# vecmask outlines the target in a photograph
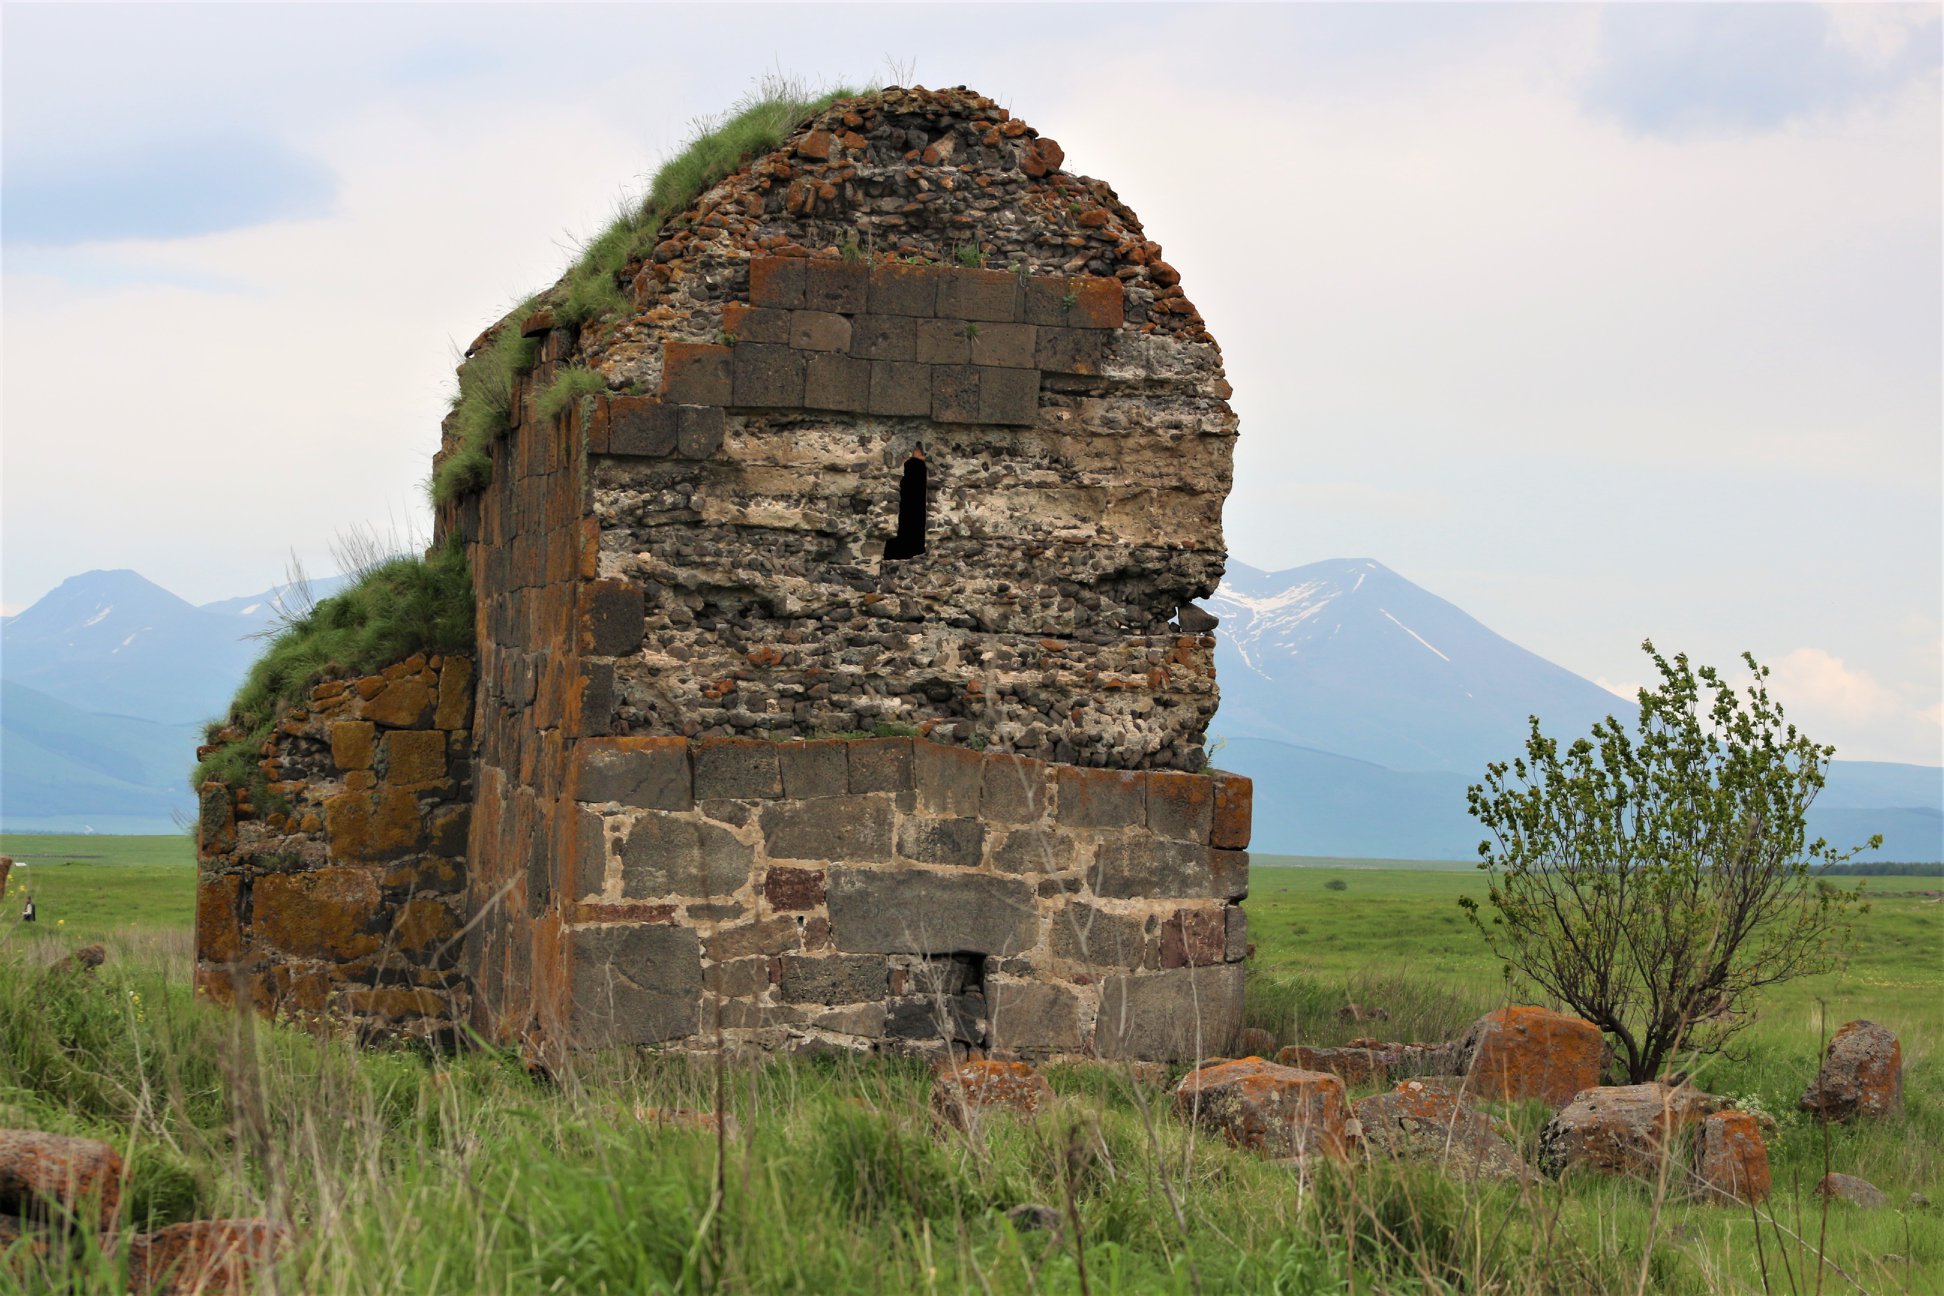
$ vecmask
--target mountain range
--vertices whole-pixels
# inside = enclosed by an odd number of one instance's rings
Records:
[[[1328,561],[1270,574],[1234,561],[1207,609],[1221,618],[1215,659],[1222,697],[1212,731],[1215,762],[1277,792],[1256,798],[1255,848],[1261,852],[1352,857],[1474,859],[1481,832],[1467,812],[1466,787],[1482,778],[1486,764],[1522,753],[1531,714],[1556,738],[1578,737],[1608,715],[1632,722],[1637,705],[1501,637],[1456,606],[1370,559]],[[1809,816],[1810,833],[1847,847],[1881,831],[1886,842],[1873,859],[1944,859],[1944,770],[1928,766],[1837,760]]]
[[[1235,562],[1206,608],[1221,618],[1215,659],[1223,696],[1212,734],[1215,763],[1257,780],[1255,850],[1266,853],[1383,858],[1466,859],[1475,857],[1479,829],[1466,812],[1465,790],[1491,762],[1520,752],[1531,713],[1555,736],[1578,736],[1608,714],[1631,720],[1635,705],[1501,637],[1455,606],[1370,559],[1326,561],[1272,574]],[[339,577],[196,606],[128,570],[74,576],[17,616],[0,619],[0,825],[11,831],[169,832],[191,811],[187,776],[202,724],[220,714],[281,615],[338,588]],[[1837,761],[1811,814],[1811,831],[1844,846],[1884,832],[1883,860],[1944,859],[1944,771],[1926,766]]]

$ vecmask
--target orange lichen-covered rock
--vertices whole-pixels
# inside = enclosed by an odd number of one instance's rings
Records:
[[[980,1060],[965,1063],[938,1077],[931,1095],[931,1111],[938,1119],[961,1129],[970,1129],[987,1109],[995,1108],[1031,1117],[1052,1097],[1051,1085],[1030,1066],[1020,1062]]]
[[[1699,1199],[1727,1203],[1758,1201],[1768,1197],[1771,1182],[1767,1151],[1756,1116],[1742,1111],[1722,1111],[1705,1116],[1697,1130],[1692,1168],[1691,1195]]]
[[[0,1216],[45,1221],[89,1211],[102,1230],[111,1229],[118,1216],[123,1170],[122,1158],[106,1143],[27,1130],[0,1130]]]
[[[1548,1123],[1541,1135],[1539,1161],[1541,1168],[1556,1177],[1575,1170],[1654,1176],[1660,1173],[1665,1160],[1677,1150],[1678,1136],[1724,1104],[1721,1099],[1686,1086],[1651,1084],[1590,1088],[1583,1091]]]
[[[1489,1013],[1471,1027],[1461,1044],[1460,1054],[1473,1091],[1492,1100],[1541,1099],[1555,1108],[1565,1107],[1581,1091],[1599,1085],[1605,1046],[1600,1029],[1583,1019],[1533,1006],[1513,1006]]]
[[[1419,1081],[1403,1081],[1387,1092],[1368,1096],[1353,1105],[1362,1148],[1371,1157],[1430,1161],[1463,1178],[1531,1178],[1530,1170],[1497,1122],[1471,1105],[1462,1092],[1429,1086]]]
[[[1343,1080],[1333,1074],[1295,1069],[1253,1057],[1205,1066],[1187,1075],[1176,1089],[1174,1108],[1179,1117],[1223,1134],[1234,1146],[1264,1151],[1275,1157],[1297,1156],[1320,1151],[1339,1157],[1344,1154],[1346,1109]]]
[[[1817,1075],[1800,1100],[1801,1109],[1843,1122],[1860,1116],[1873,1118],[1894,1114],[1902,1108],[1901,1046],[1896,1036],[1886,1028],[1864,1019],[1842,1025],[1831,1039]]]
[[[1381,1049],[1362,1047],[1315,1047],[1304,1045],[1293,1045],[1281,1049],[1276,1055],[1276,1061],[1281,1065],[1302,1069],[1325,1072],[1336,1075],[1348,1086],[1384,1081],[1386,1067]]]
[[[291,1239],[286,1229],[261,1219],[223,1219],[176,1224],[132,1239],[129,1250],[130,1289],[141,1296],[238,1296],[250,1290],[256,1272],[273,1265]]]

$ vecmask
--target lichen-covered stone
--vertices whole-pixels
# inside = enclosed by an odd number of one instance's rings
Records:
[[[1363,1149],[1369,1157],[1429,1162],[1460,1178],[1529,1179],[1532,1173],[1497,1122],[1471,1105],[1463,1093],[1429,1086],[1419,1081],[1403,1081],[1387,1092],[1371,1095],[1356,1102],[1353,1108]]]
[[[1840,1201],[1865,1209],[1881,1208],[1889,1204],[1889,1196],[1870,1182],[1860,1177],[1838,1172],[1829,1172],[1822,1177],[1814,1190],[1816,1196],[1835,1201]]]
[[[1342,1080],[1330,1074],[1295,1070],[1256,1058],[1217,1063],[1197,1069],[1184,1078],[1175,1091],[1174,1108],[1178,1117],[1222,1134],[1233,1145],[1281,1158],[1320,1152],[1339,1157],[1344,1154],[1346,1109]]]
[[[1502,1100],[1538,1099],[1560,1109],[1573,1100],[1577,1093],[1600,1084],[1604,1039],[1596,1025],[1579,1018],[1538,1007],[1514,1006],[1488,1013],[1470,1028],[1460,1045],[1460,1067],[1468,1076],[1471,1089],[1482,1096]]]
[[[1539,1167],[1555,1177],[1579,1171],[1653,1178],[1667,1172],[1679,1188],[1682,1174],[1669,1163],[1679,1156],[1686,1133],[1723,1104],[1721,1099],[1687,1086],[1656,1083],[1586,1089],[1554,1117],[1541,1133]]]
[[[1843,1024],[1830,1040],[1818,1073],[1799,1101],[1800,1108],[1831,1120],[1845,1121],[1857,1118],[1877,1118],[1900,1113],[1902,1105],[1901,1045],[1895,1035],[1886,1028],[1864,1019]]]
[[[1764,1200],[1770,1193],[1770,1170],[1766,1146],[1757,1118],[1748,1112],[1730,1110],[1708,1114],[1696,1128],[1692,1160],[1690,1194],[1699,1200],[1723,1203],[1742,1203]]]
[[[112,1229],[118,1217],[123,1174],[122,1157],[104,1142],[26,1130],[0,1130],[0,1216],[47,1223],[87,1215],[101,1231]]]
[[[962,1130],[973,1129],[992,1111],[1003,1111],[1030,1118],[1054,1099],[1050,1084],[1031,1067],[1017,1061],[975,1060],[947,1071],[935,1080],[929,1106],[936,1119]]]
[[[288,1229],[261,1219],[220,1219],[179,1223],[131,1239],[128,1256],[130,1290],[140,1296],[244,1296],[255,1289],[255,1277],[273,1266],[293,1241]]]

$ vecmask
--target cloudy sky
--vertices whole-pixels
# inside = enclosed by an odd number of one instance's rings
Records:
[[[1,602],[13,612],[83,569],[129,566],[196,602],[255,591],[280,579],[292,550],[316,573],[346,528],[426,526],[422,492],[457,349],[518,296],[544,284],[691,128],[773,70],[852,84],[969,84],[997,98],[1065,146],[1069,168],[1106,178],[1141,215],[1224,345],[1244,430],[1226,522],[1233,557],[1269,570],[1335,557],[1374,557],[1565,667],[1623,689],[1642,677],[1641,638],[1722,663],[1748,648],[1773,665],[1790,714],[1853,758],[1940,760],[1941,560],[1940,6],[1256,6],[1240,7],[4,6]]]

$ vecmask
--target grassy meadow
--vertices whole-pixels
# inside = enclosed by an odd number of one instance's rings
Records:
[[[1058,1102],[1036,1122],[994,1121],[974,1138],[938,1135],[926,1111],[930,1077],[913,1062],[782,1061],[717,1069],[710,1060],[601,1055],[547,1079],[490,1050],[444,1060],[402,1051],[368,1052],[206,1009],[189,998],[192,855],[184,838],[7,838],[1,848],[26,864],[44,919],[32,930],[16,924],[19,864],[0,926],[0,1124],[107,1138],[129,1157],[128,1211],[139,1228],[186,1218],[265,1214],[294,1223],[301,1243],[266,1289],[290,1293],[769,1292],[1095,1293],[1944,1291],[1944,1216],[1926,1201],[1944,1191],[1944,1080],[1938,1063],[1944,927],[1935,878],[1877,879],[1846,969],[1772,990],[1732,1056],[1694,1062],[1697,1082],[1772,1114],[1775,1199],[1763,1212],[1687,1204],[1649,1184],[1587,1180],[1532,1186],[1458,1184],[1415,1167],[1278,1166],[1189,1133],[1166,1113],[1166,1092],[1125,1067],[1049,1067]],[[1351,1037],[1446,1038],[1509,995],[1455,899],[1482,886],[1471,868],[1372,867],[1369,861],[1311,861],[1312,868],[1257,867],[1252,878],[1250,1020],[1288,1040],[1335,1044]],[[1794,1110],[1825,1029],[1860,1015],[1888,1024],[1903,1040],[1907,1116],[1883,1126],[1823,1130]],[[0,1264],[0,1290],[121,1292],[114,1253],[81,1240],[73,1258]],[[1891,1209],[1822,1208],[1808,1193],[1826,1163],[1889,1191]],[[715,1110],[718,1097],[736,1119],[726,1135],[640,1119],[640,1108]],[[39,970],[68,947],[97,940],[110,946],[110,962],[92,979]],[[1051,1207],[1066,1222],[1056,1232],[1015,1227],[1005,1212],[1028,1202]],[[1499,1111],[1530,1144],[1547,1114],[1528,1104]],[[1346,1001],[1387,1011],[1390,1020],[1357,1026],[1336,1016]]]

